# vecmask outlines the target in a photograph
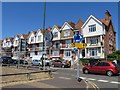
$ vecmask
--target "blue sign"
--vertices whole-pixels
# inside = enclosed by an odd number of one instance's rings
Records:
[[[79,43],[82,42],[83,38],[83,35],[79,34],[75,34],[74,37],[74,41],[75,43]]]
[[[77,52],[77,48],[75,48],[74,47],[73,52]]]

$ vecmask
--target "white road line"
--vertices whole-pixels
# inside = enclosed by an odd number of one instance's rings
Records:
[[[100,82],[108,82],[110,81],[104,80],[97,80]]]
[[[87,78],[87,80],[93,80],[91,81],[97,80],[92,78]]]
[[[72,78],[63,77],[59,77],[57,78],[69,80]]]
[[[79,77],[82,79],[86,79],[86,77]]]
[[[115,84],[120,84],[120,82],[113,81],[109,82]]]
[[[60,73],[54,72],[51,73],[55,74],[59,74]]]

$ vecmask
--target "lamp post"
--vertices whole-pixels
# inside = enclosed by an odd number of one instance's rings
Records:
[[[45,35],[45,27],[46,15],[46,0],[44,0],[44,10],[43,23],[43,53],[44,61],[41,61],[44,62],[44,69],[43,66],[43,62],[42,64],[42,68],[45,70],[45,57],[44,57],[46,53],[44,52],[46,52],[46,48]],[[43,60],[43,59],[42,58],[42,60]]]

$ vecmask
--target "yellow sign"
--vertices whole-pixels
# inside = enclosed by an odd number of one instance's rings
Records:
[[[82,48],[84,48],[88,45],[85,43],[73,43],[72,42],[71,47]]]

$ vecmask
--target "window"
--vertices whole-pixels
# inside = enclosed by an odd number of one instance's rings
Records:
[[[96,24],[92,25],[90,25],[89,28],[89,32],[95,32],[96,30]]]
[[[41,41],[41,35],[38,36],[38,41]]]
[[[64,36],[69,36],[70,34],[70,30],[65,30],[64,32]]]
[[[19,41],[15,40],[15,44],[18,44],[18,42]]]
[[[31,42],[34,42],[34,37],[31,37]]]
[[[66,57],[70,57],[71,55],[71,51],[64,51],[65,58]]]
[[[71,40],[66,40],[66,47],[69,47],[71,44]]]
[[[96,37],[92,38],[89,38],[90,44],[98,44],[98,38]]]
[[[98,53],[101,53],[101,48],[98,48]]]
[[[37,51],[35,51],[35,55],[38,55]]]
[[[59,56],[59,51],[53,51],[52,55],[55,56]]]
[[[97,56],[97,49],[95,48],[91,48],[90,50],[89,48],[90,56]]]
[[[35,48],[35,45],[32,45],[32,48]]]
[[[53,34],[53,38],[59,37],[58,36],[58,32],[54,32]]]

